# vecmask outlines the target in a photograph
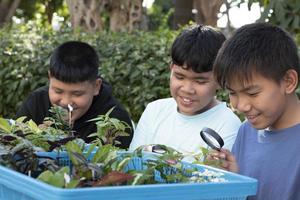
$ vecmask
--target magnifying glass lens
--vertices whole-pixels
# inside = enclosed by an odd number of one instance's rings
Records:
[[[207,141],[213,145],[215,147],[219,149],[221,148],[219,143],[215,138],[210,135],[206,135],[206,137]]]
[[[152,148],[152,152],[160,154],[162,154],[166,153],[166,149],[163,148],[159,145],[154,145]]]
[[[211,129],[206,127],[204,127],[200,132],[201,137],[205,143],[213,149],[218,150],[218,151],[223,147],[224,143],[223,139],[221,137],[218,133]]]

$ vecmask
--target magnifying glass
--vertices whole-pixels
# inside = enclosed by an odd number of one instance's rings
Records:
[[[161,154],[163,154],[167,152],[167,148],[163,145],[155,144],[157,145],[145,145],[143,146],[143,150],[145,151]]]
[[[218,152],[223,147],[224,143],[223,139],[221,137],[218,133],[211,129],[206,127],[204,127],[200,132],[201,137],[205,143],[213,149],[217,150]]]
[[[153,146],[152,147],[152,152],[160,154],[163,154],[167,152],[167,149],[165,148],[161,145],[155,145]]]

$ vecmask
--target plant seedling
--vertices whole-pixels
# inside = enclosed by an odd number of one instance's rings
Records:
[[[96,118],[88,121],[95,122],[95,123],[97,127],[97,132],[89,135],[89,137],[93,137],[96,139],[92,142],[97,142],[101,141],[101,143],[105,144],[109,144],[116,145],[121,143],[115,139],[118,137],[123,136],[129,136],[129,135],[126,131],[126,129],[130,129],[131,128],[127,123],[115,118],[111,118],[110,115],[114,108],[113,106],[105,115],[100,115]]]

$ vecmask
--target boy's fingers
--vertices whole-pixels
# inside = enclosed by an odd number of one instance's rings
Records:
[[[228,162],[224,161],[223,160],[222,164],[221,164],[224,169],[228,170],[229,164]]]
[[[219,153],[219,157],[228,161],[235,161],[235,159],[233,155],[229,150],[225,149],[221,149]]]
[[[225,149],[221,149],[220,151],[211,151],[208,157],[208,159],[213,160],[221,160],[221,162],[220,167],[226,170],[234,172],[238,172],[238,167],[234,156],[229,150]]]
[[[234,156],[230,151],[226,149],[222,149],[221,151],[226,155],[226,159],[224,159],[225,161],[226,162],[222,163],[224,168],[227,170],[231,171],[232,172],[237,172],[239,171],[238,166],[238,165]]]
[[[232,162],[236,162],[234,155],[229,151],[230,150],[225,149],[220,150],[225,154],[225,157],[227,161]]]
[[[221,151],[214,151],[216,150],[213,151],[209,154],[213,157],[221,159],[225,159],[226,157],[226,153]]]

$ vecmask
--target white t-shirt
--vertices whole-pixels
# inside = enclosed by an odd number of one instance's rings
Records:
[[[135,131],[133,139],[128,150],[133,150],[142,145],[157,144],[162,144],[173,148],[183,153],[195,153],[200,151],[200,147],[207,147],[207,146],[200,136],[200,132],[204,126],[212,129],[219,133],[223,139],[225,144],[224,147],[230,150],[234,142],[241,123],[238,117],[227,107],[225,101],[204,112],[196,115],[190,116],[184,115],[178,112],[176,101],[172,98],[163,99],[157,100],[148,104],[139,121]]]

